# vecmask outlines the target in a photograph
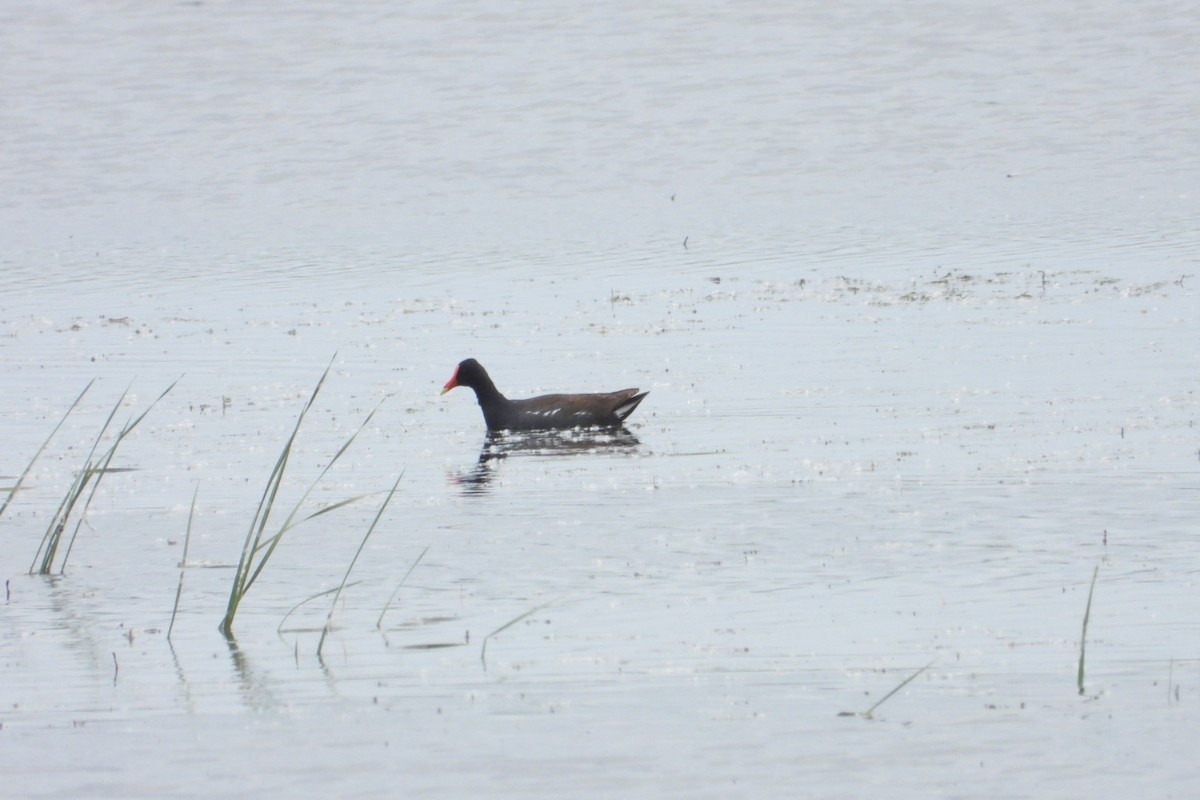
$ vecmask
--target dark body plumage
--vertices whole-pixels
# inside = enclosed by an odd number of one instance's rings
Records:
[[[620,427],[628,416],[635,410],[647,393],[639,393],[637,388],[604,393],[568,394],[550,394],[526,399],[510,400],[501,394],[483,367],[475,359],[466,359],[459,364],[454,374],[444,387],[442,393],[459,386],[471,387],[475,392],[489,431],[510,430],[518,431],[541,430],[556,430],[585,427]]]

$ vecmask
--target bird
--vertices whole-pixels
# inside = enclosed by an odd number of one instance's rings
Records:
[[[648,393],[634,388],[605,393],[551,394],[524,399],[509,400],[499,391],[482,365],[472,357],[458,363],[453,375],[441,390],[443,395],[455,387],[464,386],[473,389],[483,413],[488,432],[503,431],[562,430],[589,427],[620,428],[627,417],[635,410]]]

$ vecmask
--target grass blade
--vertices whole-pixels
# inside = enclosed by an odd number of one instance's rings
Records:
[[[53,562],[69,517],[75,505],[92,477],[94,466],[93,457],[108,428],[129,391],[128,386],[110,412],[86,457],[80,470],[51,521],[35,556],[34,564],[37,565],[37,554],[42,555],[41,562],[36,571],[40,574],[47,575],[51,573]],[[35,567],[31,566],[30,573],[34,572]]]
[[[232,624],[241,601],[252,583],[252,574],[255,578],[273,551],[274,543],[261,558],[258,571],[253,571],[254,559],[278,494],[291,452],[301,426],[326,380],[333,363],[331,359],[298,416],[292,432],[288,438],[270,474],[261,499],[250,524],[236,570],[225,614],[218,629],[227,637],[232,637]]]
[[[379,630],[382,628],[382,621],[387,611],[402,587],[429,550],[428,544],[410,567],[395,588],[385,604],[377,620],[376,629]]]
[[[94,377],[86,386],[64,414],[60,420],[37,450],[11,488],[0,509],[0,515],[2,515],[17,492],[35,463],[49,443],[95,382]]]
[[[486,657],[486,653],[489,640],[516,624],[553,604],[555,601],[551,600],[537,606],[514,618],[485,636],[481,648],[481,662],[485,671],[487,670]]]
[[[395,492],[404,474],[403,470],[398,476],[390,491],[381,504],[373,520],[348,566],[332,602],[318,643],[317,652],[318,659],[321,656],[323,645],[331,626],[332,617],[339,598],[353,568],[361,554],[369,538],[376,527]]]
[[[284,625],[289,617],[305,605],[319,598],[338,592],[341,587],[340,586],[327,589],[310,596],[297,603],[285,613],[276,629],[277,634],[282,640],[282,634],[286,632],[293,632],[293,630],[306,630],[304,629],[284,629]],[[350,588],[359,584],[361,581],[352,582],[344,584],[344,588]]]
[[[219,626],[223,634],[232,639],[233,622],[242,599],[260,575],[286,533],[299,524],[362,499],[367,495],[358,496],[339,501],[298,519],[302,508],[317,485],[345,453],[381,407],[382,401],[367,416],[359,427],[342,445],[303,493],[274,534],[268,536],[266,532],[282,483],[292,450],[304,420],[311,409],[333,366],[335,355],[321,376],[297,418],[295,425],[272,471],[247,534],[236,570],[225,614]]]
[[[74,476],[71,484],[52,517],[50,525],[44,534],[29,569],[29,574],[49,574],[51,565],[66,523],[66,515],[83,489],[84,482],[90,477],[90,471],[85,467]],[[42,562],[39,567],[39,557]]]
[[[92,445],[80,469],[55,513],[40,543],[30,568],[30,573],[50,574],[69,520],[90,483],[91,489],[77,517],[76,524],[59,565],[59,573],[63,575],[72,548],[91,502],[95,495],[100,481],[105,474],[127,470],[113,467],[111,463],[120,445],[161,399],[177,385],[179,378],[171,384],[139,415],[124,426],[98,463],[95,459],[96,453],[116,414],[128,395],[128,386],[110,412]]]
[[[184,581],[184,576],[187,566],[187,561],[196,502],[198,495],[199,484],[197,484],[192,500],[187,523],[178,584],[170,621],[166,635],[169,642],[180,602]]]
[[[124,426],[106,453],[99,467],[92,469],[92,473],[95,477],[90,491],[76,522],[73,532],[63,556],[59,569],[60,574],[65,573],[66,564],[83,521],[99,486],[100,480],[106,473],[127,470],[115,468],[110,466],[118,448],[124,440],[162,399],[173,389],[182,378],[178,378],[173,382],[156,398],[151,402],[141,414]]]
[[[1083,620],[1080,647],[1080,653],[1077,676],[1077,686],[1079,695],[1085,695],[1085,658],[1087,633],[1094,590],[1098,575],[1099,565],[1097,563],[1093,573]]]
[[[378,405],[364,420],[360,426],[348,439],[320,472],[316,479],[312,482],[292,509],[287,518],[276,534],[263,541],[256,542],[254,549],[255,554],[261,549],[266,548],[255,569],[246,581],[246,591],[252,585],[265,566],[267,561],[284,534],[296,526],[322,515],[360,500],[368,496],[364,494],[345,499],[324,507],[300,519],[295,518],[312,492],[370,421],[378,409]]]
[[[887,694],[873,705],[866,711],[861,714],[865,719],[873,719],[873,712],[881,705],[897,693],[916,678],[928,669],[935,663],[936,658],[916,671],[895,687]]]

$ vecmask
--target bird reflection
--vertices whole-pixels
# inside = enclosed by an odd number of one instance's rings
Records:
[[[487,492],[503,461],[510,456],[537,456],[549,457],[587,455],[629,455],[635,453],[640,443],[634,434],[622,427],[614,429],[584,429],[539,431],[500,431],[487,433],[477,463],[473,468],[452,478],[467,494],[481,494]]]

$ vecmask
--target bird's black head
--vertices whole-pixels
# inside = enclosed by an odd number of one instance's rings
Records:
[[[451,378],[442,389],[443,394],[456,387],[463,386],[478,390],[488,388],[494,389],[491,379],[480,363],[474,359],[470,358],[460,362]]]

